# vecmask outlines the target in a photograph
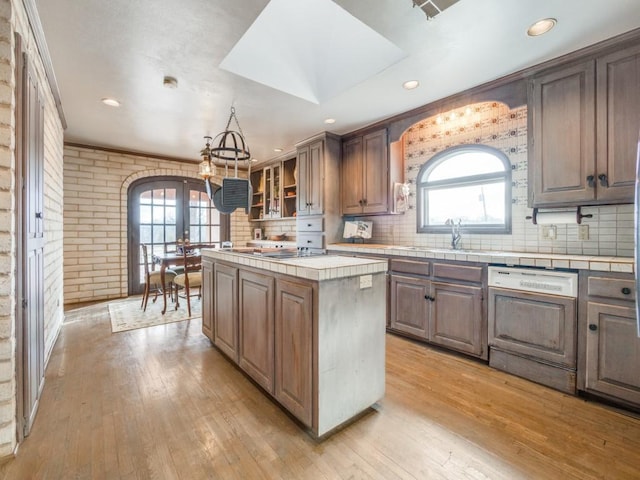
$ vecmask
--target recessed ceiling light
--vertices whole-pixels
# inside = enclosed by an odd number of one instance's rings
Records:
[[[415,80],[410,80],[403,83],[403,88],[407,90],[409,90],[417,88],[419,85],[419,81]]]
[[[119,101],[113,98],[106,97],[101,99],[102,103],[108,106],[114,107],[118,107],[122,104]]]
[[[274,148],[274,152],[279,153],[283,151],[283,149],[281,148]]]
[[[552,29],[556,24],[557,20],[553,18],[545,18],[534,23],[528,28],[527,33],[530,36],[538,36],[546,33]]]
[[[328,118],[324,120],[324,123],[327,124],[333,124],[337,121],[333,118]]]
[[[178,84],[177,78],[169,76],[165,76],[163,79],[163,86],[166,88],[173,89],[177,88]]]

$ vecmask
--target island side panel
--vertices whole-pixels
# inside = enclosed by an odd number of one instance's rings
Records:
[[[365,410],[383,397],[385,389],[385,343],[387,282],[385,273],[371,274],[372,286],[360,289],[360,276],[323,281],[319,282],[317,341],[318,387],[318,420],[317,435],[321,436]]]

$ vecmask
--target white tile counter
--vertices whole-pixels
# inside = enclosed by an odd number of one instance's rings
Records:
[[[497,264],[512,266],[526,266],[556,269],[564,268],[630,273],[634,273],[634,259],[630,257],[615,257],[572,255],[518,252],[457,250],[445,249],[432,249],[425,247],[398,246],[378,244],[362,244],[343,243],[329,245],[328,252],[348,252],[360,254],[370,254],[463,261]]]
[[[388,268],[387,261],[382,259],[371,259],[334,255],[327,255],[305,256],[290,258],[274,258],[248,253],[234,252],[230,250],[204,249],[202,253],[203,257],[208,257],[241,265],[293,276],[310,280],[321,281],[369,274],[382,273],[386,272]]]

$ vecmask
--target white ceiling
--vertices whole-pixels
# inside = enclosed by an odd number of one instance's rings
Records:
[[[294,149],[294,144],[326,129],[341,135],[372,123],[625,32],[640,27],[640,8],[638,0],[461,0],[429,22],[421,10],[413,7],[411,0],[335,0],[336,4],[398,47],[407,56],[353,86],[311,102],[222,69],[220,64],[268,4],[267,0],[81,0],[35,0],[59,85],[67,125],[64,141],[197,160],[206,135],[214,136],[225,129],[232,104],[254,157],[262,161],[277,156],[273,148]],[[305,30],[310,32],[319,19],[297,13],[295,18],[303,28],[279,33],[280,37],[300,46]],[[525,32],[530,23],[545,17],[555,17],[559,23],[549,34],[536,38],[528,37]],[[104,97],[113,97],[123,102],[120,108],[107,107],[99,101]],[[164,75],[178,78],[178,89],[163,88]],[[403,81],[417,78],[421,87],[411,91],[402,89]],[[318,64],[332,68],[340,62],[318,56]],[[349,39],[332,38],[333,50],[349,44]],[[294,72],[301,57],[292,56],[287,68]],[[362,57],[371,56],[371,47],[358,47]],[[323,120],[330,117],[337,119],[334,125],[324,125]],[[256,55],[255,62],[275,69]]]

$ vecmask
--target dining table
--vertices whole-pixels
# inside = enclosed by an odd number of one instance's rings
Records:
[[[184,265],[184,256],[182,253],[174,252],[166,252],[159,254],[154,254],[152,257],[154,264],[159,265],[160,269],[161,284],[163,295],[163,304],[162,315],[166,313],[167,304],[166,291],[167,293],[165,275],[167,268],[174,266]],[[200,259],[201,257],[200,249],[190,249],[188,253],[188,257]]]

